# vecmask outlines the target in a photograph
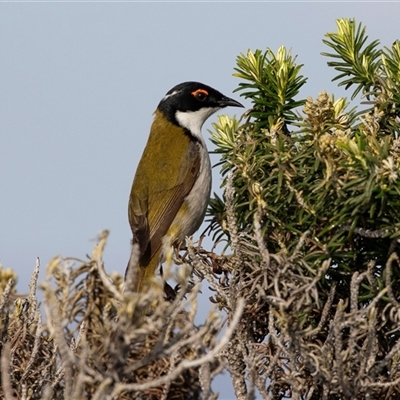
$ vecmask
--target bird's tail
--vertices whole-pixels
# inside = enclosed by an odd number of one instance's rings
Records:
[[[125,275],[125,291],[137,293],[145,293],[154,288],[158,287],[155,277],[156,270],[159,264],[160,258],[160,253],[161,249],[154,253],[151,259],[145,261],[137,256],[135,245],[132,248],[131,256],[128,263]]]

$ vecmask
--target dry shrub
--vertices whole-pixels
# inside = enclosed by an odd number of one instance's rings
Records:
[[[102,256],[107,235],[104,231],[89,261],[55,258],[48,264],[46,280],[40,286],[44,294],[43,306],[46,318],[43,323],[36,295],[36,287],[39,268],[38,263],[32,278],[30,295],[25,298],[18,298],[13,304],[10,294],[12,286],[11,280],[2,298],[1,330],[2,336],[0,344],[2,379],[0,390],[0,397],[7,400],[16,399],[172,399],[176,400],[205,398],[200,393],[207,393],[212,399],[211,380],[220,370],[217,355],[229,340],[236,323],[232,325],[218,342],[215,337],[221,330],[222,316],[212,310],[203,325],[194,325],[199,287],[199,279],[182,288],[173,302],[165,301],[156,294],[140,295],[130,293],[122,294],[123,281],[119,274],[113,274],[110,278],[104,271]],[[236,315],[236,322],[241,313],[240,308]]]

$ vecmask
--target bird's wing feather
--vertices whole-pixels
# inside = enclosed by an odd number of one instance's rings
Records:
[[[163,236],[166,234],[176,215],[193,186],[199,173],[201,161],[200,157],[199,144],[189,139],[185,144],[179,143],[180,146],[184,145],[184,151],[178,153],[173,161],[174,165],[165,165],[162,169],[157,171],[161,176],[158,180],[148,177],[147,185],[138,194],[135,190],[136,195],[130,197],[129,206],[129,218],[134,236],[134,242],[139,243],[141,259],[141,265],[146,264],[153,256],[157,251],[161,245]],[[160,149],[160,154],[154,154],[154,146],[152,149],[152,157],[158,157],[165,158],[165,148]],[[175,179],[171,179],[171,172],[174,168],[178,168],[179,172]],[[177,155],[181,153],[181,158]],[[171,146],[175,146],[172,142]]]

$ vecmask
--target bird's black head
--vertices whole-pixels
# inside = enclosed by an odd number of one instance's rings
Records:
[[[198,82],[184,82],[173,87],[164,97],[159,104],[158,108],[166,117],[170,122],[187,129],[193,133],[197,133],[207,118],[215,112],[224,107],[230,106],[239,107],[244,106],[235,100],[225,96],[223,94],[209,86]]]

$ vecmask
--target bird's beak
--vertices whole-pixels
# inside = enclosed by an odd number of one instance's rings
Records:
[[[229,106],[238,107],[244,107],[242,104],[235,100],[231,98],[225,97],[224,97],[218,102],[220,107],[225,107]]]

